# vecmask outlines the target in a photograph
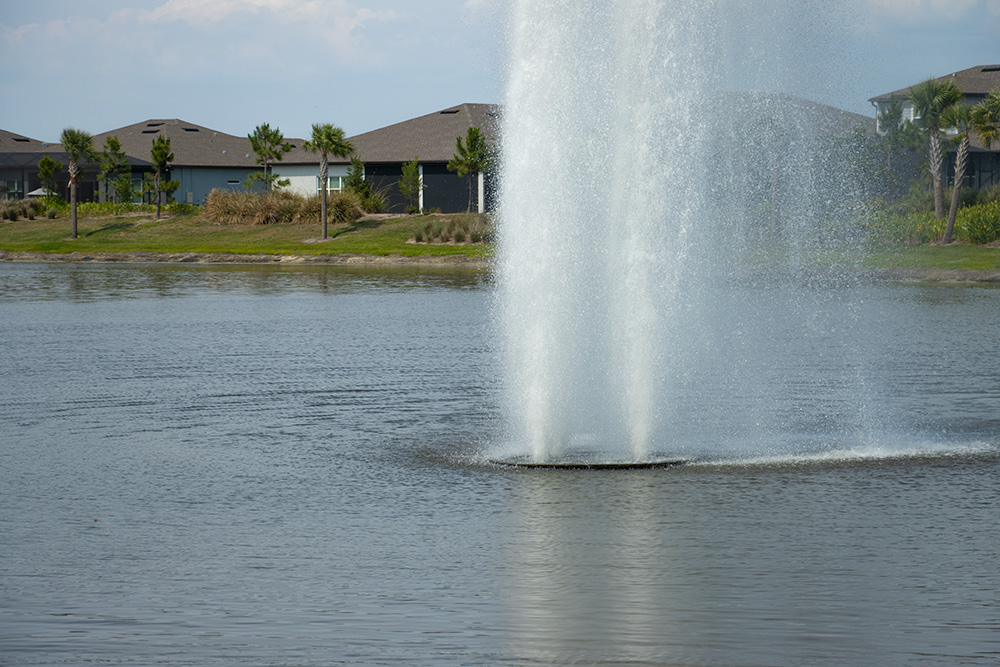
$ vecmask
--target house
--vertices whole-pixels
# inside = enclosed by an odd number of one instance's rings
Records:
[[[971,105],[979,104],[990,91],[1000,91],[1000,65],[980,65],[936,78],[940,81],[952,81],[963,94],[963,103]],[[969,187],[984,187],[1000,182],[1000,144],[994,143],[991,149],[986,149],[979,137],[972,133],[969,160],[964,184]],[[906,100],[911,86],[868,99],[876,110],[876,117],[881,115],[893,98],[903,101],[903,119],[916,120],[914,109]],[[948,171],[953,173],[956,147],[950,146]]]
[[[424,185],[417,206],[422,209],[440,208],[444,212],[461,212],[469,208],[471,180],[473,211],[493,210],[497,180],[494,173],[480,174],[476,177],[462,178],[446,168],[456,151],[456,141],[460,136],[464,139],[470,127],[477,127],[483,132],[489,145],[497,146],[499,106],[495,105],[466,103],[348,138],[365,167],[365,177],[377,191],[384,193],[390,212],[403,212],[407,204],[397,188],[404,164],[418,158],[418,168]],[[282,161],[274,165],[273,172],[292,182],[288,188],[304,195],[318,192],[318,156],[302,149],[300,145],[285,155]],[[348,159],[332,158],[329,162],[329,188],[334,191],[341,189],[350,165]]]
[[[0,129],[0,184],[2,191],[0,198],[23,198],[29,193],[40,188],[42,184],[38,174],[38,163],[46,154],[53,160],[62,162],[63,167],[54,177],[57,186],[56,191],[68,199],[69,176],[67,169],[69,158],[60,144],[44,142]],[[98,165],[83,163],[78,180],[78,195],[81,200],[93,199],[97,188]]]
[[[151,119],[96,135],[93,142],[96,149],[100,150],[108,137],[116,137],[121,144],[122,150],[130,158],[139,162],[133,170],[134,180],[141,179],[141,171],[150,171],[150,155],[153,141],[159,136],[170,138],[170,147],[174,157],[167,170],[167,179],[176,180],[181,184],[173,197],[179,201],[194,204],[202,204],[213,189],[239,190],[249,175],[260,170],[248,138],[231,135],[179,119]]]

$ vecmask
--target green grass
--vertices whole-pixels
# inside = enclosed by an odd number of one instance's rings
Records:
[[[488,255],[489,249],[486,245],[431,245],[407,243],[418,227],[426,224],[428,217],[418,216],[395,219],[362,221],[329,226],[327,241],[318,241],[321,232],[319,224],[228,225],[215,224],[198,214],[177,215],[159,220],[147,214],[136,216],[82,219],[78,222],[78,239],[70,239],[70,221],[65,218],[0,223],[0,250],[64,254],[74,252],[118,252],[211,253],[289,255],[326,255],[349,254],[418,256],[423,255],[443,256],[454,255],[480,257]]]
[[[933,245],[903,245],[889,246],[870,254],[867,260],[867,265],[876,268],[960,269],[965,270],[1000,270],[1000,248],[995,247],[959,244],[952,244],[947,246]]]
[[[318,241],[320,224],[222,225],[211,222],[197,213],[178,215],[157,220],[150,214],[80,219],[78,226],[79,238],[69,239],[70,225],[68,218],[0,221],[0,250],[19,252],[67,253],[130,252],[261,254],[268,255],[335,255],[342,254],[422,256],[448,256],[487,257],[491,251],[490,245],[413,244],[407,242],[435,216],[417,216],[330,225],[328,241]],[[874,268],[906,268],[1000,270],[1000,248],[962,244],[944,245],[887,245],[865,255],[864,264]]]

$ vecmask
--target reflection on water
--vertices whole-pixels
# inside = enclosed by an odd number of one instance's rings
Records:
[[[673,469],[607,472],[503,469],[483,462],[499,436],[486,278],[483,274],[310,267],[0,265],[0,662],[21,665],[82,664],[572,664],[991,664],[1000,653],[997,499],[1000,495],[1000,359],[990,348],[1000,301],[998,289],[866,285],[857,319],[873,322],[882,337],[858,364],[876,371],[872,391],[896,418],[873,443],[838,437],[821,447],[787,432],[773,449],[704,447],[697,463]],[[844,355],[785,333],[772,364],[790,378],[788,393],[809,407],[807,372]],[[693,432],[720,433],[733,416],[710,411]],[[742,302],[765,303],[757,286],[747,286]],[[942,331],[962,332],[942,347]],[[692,396],[692,415],[706,403]]]
[[[224,293],[262,295],[320,292],[353,293],[370,289],[407,291],[416,288],[464,289],[482,286],[487,279],[486,271],[474,268],[419,266],[391,266],[379,267],[304,265],[283,266],[267,265],[83,264],[11,264],[3,267],[4,280],[0,287],[0,300],[77,300],[82,301],[195,296],[206,293]]]

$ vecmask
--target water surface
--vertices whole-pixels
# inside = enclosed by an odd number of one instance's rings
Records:
[[[996,288],[861,283],[810,287],[815,309],[789,311],[771,292],[799,287],[747,282],[733,298],[732,329],[713,329],[708,340],[730,341],[689,371],[672,412],[691,416],[670,432],[696,462],[682,468],[625,472],[508,470],[487,465],[485,457],[503,446],[489,320],[490,288],[483,274],[323,267],[211,267],[5,264],[0,272],[0,662],[11,665],[108,664],[226,665],[431,664],[631,665],[994,664],[1000,657],[1000,513],[1000,363],[994,341],[1000,296]],[[746,342],[736,331],[767,324],[773,338]],[[752,435],[728,433],[756,413],[762,426]],[[783,379],[746,383],[753,365]],[[735,376],[725,359],[757,360]],[[734,347],[754,347],[754,355],[736,355]]]

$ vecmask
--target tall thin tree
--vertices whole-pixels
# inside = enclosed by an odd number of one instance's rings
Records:
[[[264,167],[261,175],[251,174],[250,179],[264,181],[265,192],[270,193],[274,184],[275,178],[271,173],[271,166],[273,162],[282,160],[284,154],[293,149],[292,145],[285,141],[282,133],[279,128],[270,128],[269,124],[265,123],[256,127],[253,133],[248,135],[252,149],[257,156],[256,162]],[[286,184],[279,181],[278,186]]]
[[[468,177],[469,199],[467,211],[471,211],[473,199],[473,177],[489,169],[492,162],[492,154],[485,137],[478,127],[469,127],[466,135],[464,145],[462,136],[456,138],[456,152],[448,163],[447,168],[461,177]]]
[[[155,179],[156,203],[157,207],[156,212],[156,217],[160,219],[161,213],[162,194],[164,189],[163,184],[163,174],[166,170],[170,162],[175,159],[170,147],[170,138],[164,135],[159,135],[153,139],[151,150],[151,163],[155,170]]]
[[[930,79],[914,86],[909,90],[908,100],[918,117],[918,122],[928,133],[928,150],[929,168],[934,194],[935,215],[938,220],[944,218],[944,206],[942,176],[943,155],[940,132],[941,128],[941,116],[945,109],[962,100],[962,93],[955,83],[948,80]]]
[[[993,91],[978,105],[974,107],[958,102],[947,108],[941,115],[941,122],[945,127],[954,128],[958,131],[959,144],[957,151],[953,186],[947,222],[942,241],[944,245],[951,243],[959,204],[961,189],[965,176],[971,142],[970,134],[974,132],[979,135],[986,148],[990,149],[993,141],[998,139],[998,125],[1000,125],[1000,91]]]
[[[78,223],[77,210],[78,188],[80,169],[80,163],[84,161],[98,161],[98,155],[92,144],[92,135],[85,131],[73,128],[67,128],[62,131],[60,141],[69,160],[68,168],[69,176],[71,219],[71,237],[75,240],[78,236]]]
[[[346,138],[343,129],[328,123],[312,125],[312,134],[310,139],[304,142],[303,147],[311,152],[320,154],[320,171],[319,175],[321,198],[321,215],[322,239],[327,239],[328,213],[328,191],[329,157],[347,158],[353,151],[354,147]]]

